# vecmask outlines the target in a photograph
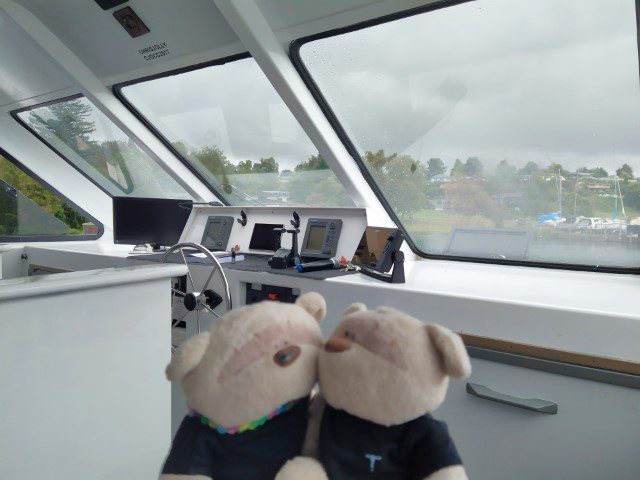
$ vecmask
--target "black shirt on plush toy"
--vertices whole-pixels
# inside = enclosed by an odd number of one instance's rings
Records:
[[[468,480],[459,455],[444,423],[436,420],[430,415],[444,400],[450,377],[462,378],[470,375],[470,361],[462,340],[457,334],[437,324],[426,324],[397,310],[382,307],[369,312],[363,304],[354,304],[346,310],[342,319],[319,355],[320,391],[326,402],[324,409],[309,426],[308,444],[316,442],[320,464],[309,458],[299,457],[287,463],[275,480],[369,480],[373,479],[396,480]]]
[[[386,427],[354,416],[342,410],[327,406],[323,414],[320,433],[320,460],[329,478],[335,480],[381,479],[388,480],[421,480],[446,467],[461,465],[461,460],[451,439],[445,424],[434,419],[429,413],[403,424]]]
[[[214,322],[209,331],[194,336],[178,348],[166,371],[169,381],[180,381],[191,413],[184,419],[175,437],[169,454],[162,469],[160,479],[182,478],[191,476],[216,480],[271,480],[286,461],[301,453],[308,417],[308,397],[317,379],[317,357],[322,345],[322,337],[319,322],[327,312],[324,299],[316,293],[306,293],[298,298],[294,304],[264,302],[232,310]]]
[[[162,470],[162,474],[202,475],[218,480],[234,479],[255,480],[271,480],[286,461],[300,454],[306,430],[308,417],[308,397],[297,401],[289,402],[264,417],[248,424],[227,428],[219,426],[205,417],[194,412],[184,419],[177,433],[170,453]]]

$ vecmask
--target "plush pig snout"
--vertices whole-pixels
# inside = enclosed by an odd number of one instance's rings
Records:
[[[299,357],[301,353],[301,348],[295,345],[291,345],[284,348],[275,353],[273,360],[278,366],[285,367],[289,366],[295,362]]]
[[[351,341],[347,339],[339,337],[332,337],[325,343],[324,347],[325,351],[334,353],[338,353],[346,351],[350,349],[352,345]]]

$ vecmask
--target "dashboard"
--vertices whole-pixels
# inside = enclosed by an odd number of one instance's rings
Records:
[[[247,206],[203,206],[195,205],[179,241],[202,244],[213,251],[228,251],[237,244],[240,253],[272,255],[276,247],[291,248],[291,235],[286,234],[280,235],[272,233],[279,228],[292,229],[291,222],[294,212],[298,213],[300,224],[299,242],[301,257],[311,259],[338,257],[352,258],[367,224],[366,208],[267,207]]]

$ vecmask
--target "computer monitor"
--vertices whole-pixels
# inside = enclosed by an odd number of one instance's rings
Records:
[[[121,197],[113,197],[113,204],[114,244],[130,244],[135,245],[148,243],[153,245],[156,250],[161,246],[172,246],[178,242],[192,209],[191,201],[182,199],[168,199]]]
[[[281,229],[285,226],[282,224],[273,224],[255,223],[250,241],[249,248],[251,250],[255,250],[274,251],[280,248],[281,232],[277,231],[277,229]]]

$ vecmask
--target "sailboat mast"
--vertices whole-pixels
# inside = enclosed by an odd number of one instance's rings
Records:
[[[626,214],[624,205],[623,201],[623,197],[621,191],[620,182],[618,178],[616,178],[616,184],[620,200],[621,207],[623,218],[626,219]]]
[[[562,213],[562,178],[560,174],[560,170],[558,168],[556,175],[557,186],[558,200],[559,211],[561,215]]]

